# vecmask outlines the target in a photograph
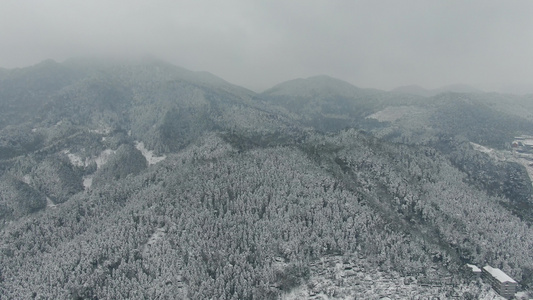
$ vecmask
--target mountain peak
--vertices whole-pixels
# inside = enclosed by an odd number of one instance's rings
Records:
[[[207,86],[222,88],[227,90],[238,91],[245,94],[252,94],[254,93],[241,87],[235,85],[209,72],[203,71],[193,71],[173,64],[149,55],[137,58],[103,57],[82,57],[72,58],[64,62],[64,65],[82,72],[91,72],[111,74],[132,80],[140,80],[144,82],[157,80],[161,82],[178,80],[188,82],[197,85],[209,85]]]
[[[418,85],[407,85],[405,86],[401,86],[391,90],[391,92],[403,94],[419,95],[420,96],[428,97],[433,95],[433,92]]]
[[[357,97],[364,93],[364,90],[357,87],[343,80],[325,75],[316,75],[305,79],[301,78],[290,80],[279,84],[263,92],[263,94],[274,96],[284,96],[288,95],[296,97],[303,97],[326,96],[335,94],[336,95],[348,97]]]

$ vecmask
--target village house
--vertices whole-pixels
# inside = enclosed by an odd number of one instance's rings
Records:
[[[507,299],[513,298],[517,288],[518,283],[498,268],[494,268],[488,265],[482,268],[482,273],[483,279],[490,283],[494,290],[503,297]]]
[[[466,264],[467,269],[471,272],[471,275],[475,278],[480,278],[482,272],[480,268],[479,268],[475,265],[470,264]]]

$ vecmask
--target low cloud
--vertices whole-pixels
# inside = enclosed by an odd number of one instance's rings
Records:
[[[209,71],[231,82],[256,90],[261,90],[288,79],[323,74],[341,78],[358,86],[388,89],[403,85],[416,84],[429,88],[458,83],[469,84],[485,90],[495,90],[533,87],[533,61],[530,57],[533,52],[533,2],[529,1],[382,1],[248,1],[241,0],[219,1],[171,1],[167,0],[135,1],[70,1],[62,0],[40,1],[8,1],[1,3],[0,18],[0,41],[0,66],[9,68],[27,66],[49,58],[61,61],[74,56],[101,55],[137,56],[149,54],[190,69]]]

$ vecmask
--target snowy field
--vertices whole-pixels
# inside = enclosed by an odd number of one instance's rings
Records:
[[[400,119],[405,116],[411,117],[416,114],[420,114],[426,111],[418,107],[410,106],[389,106],[384,109],[366,117],[366,118],[370,118],[375,119],[380,122],[394,122]]]

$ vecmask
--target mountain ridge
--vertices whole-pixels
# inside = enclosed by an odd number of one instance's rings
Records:
[[[367,278],[399,277],[398,297],[409,297],[412,293],[447,298],[453,293],[465,298],[484,295],[485,291],[464,272],[463,263],[490,264],[502,269],[529,290],[533,284],[533,250],[532,185],[525,168],[512,161],[502,162],[472,147],[472,142],[501,145],[501,151],[509,151],[512,135],[532,129],[526,117],[518,117],[522,98],[507,98],[507,109],[494,104],[501,98],[449,93],[429,98],[358,88],[348,83],[324,75],[284,82],[272,91],[258,94],[203,73],[188,71],[162,62],[122,63],[84,61],[63,63],[46,62],[37,68],[16,71],[23,75],[9,87],[3,79],[0,91],[16,91],[0,98],[1,104],[17,103],[17,98],[44,105],[25,111],[13,104],[0,113],[10,117],[0,128],[0,287],[7,298],[98,298],[279,299],[298,289],[307,297],[323,293],[345,297],[387,296]],[[445,278],[456,285],[441,289],[421,286],[424,280]],[[43,69],[53,75],[67,68],[79,77],[50,76],[51,85],[39,81]],[[372,284],[371,290],[340,279],[327,290],[325,284],[342,275]],[[45,98],[25,96],[25,78],[35,78],[35,92]],[[395,118],[373,119],[370,115],[400,112]]]
[[[419,96],[430,97],[437,96],[438,94],[447,93],[461,93],[465,94],[480,93],[484,93],[484,91],[468,85],[464,84],[453,84],[447,85],[439,88],[431,89],[427,89],[423,87],[416,85],[410,85],[402,86],[392,89],[391,92],[397,93],[419,95]]]
[[[313,93],[317,93],[321,95],[327,95],[327,92],[334,92],[342,96],[351,97],[358,96],[364,92],[374,91],[379,92],[378,90],[364,89],[357,87],[343,80],[326,75],[318,75],[309,77],[293,79],[277,84],[259,94],[278,96],[289,94],[292,96],[304,97],[309,96]]]

